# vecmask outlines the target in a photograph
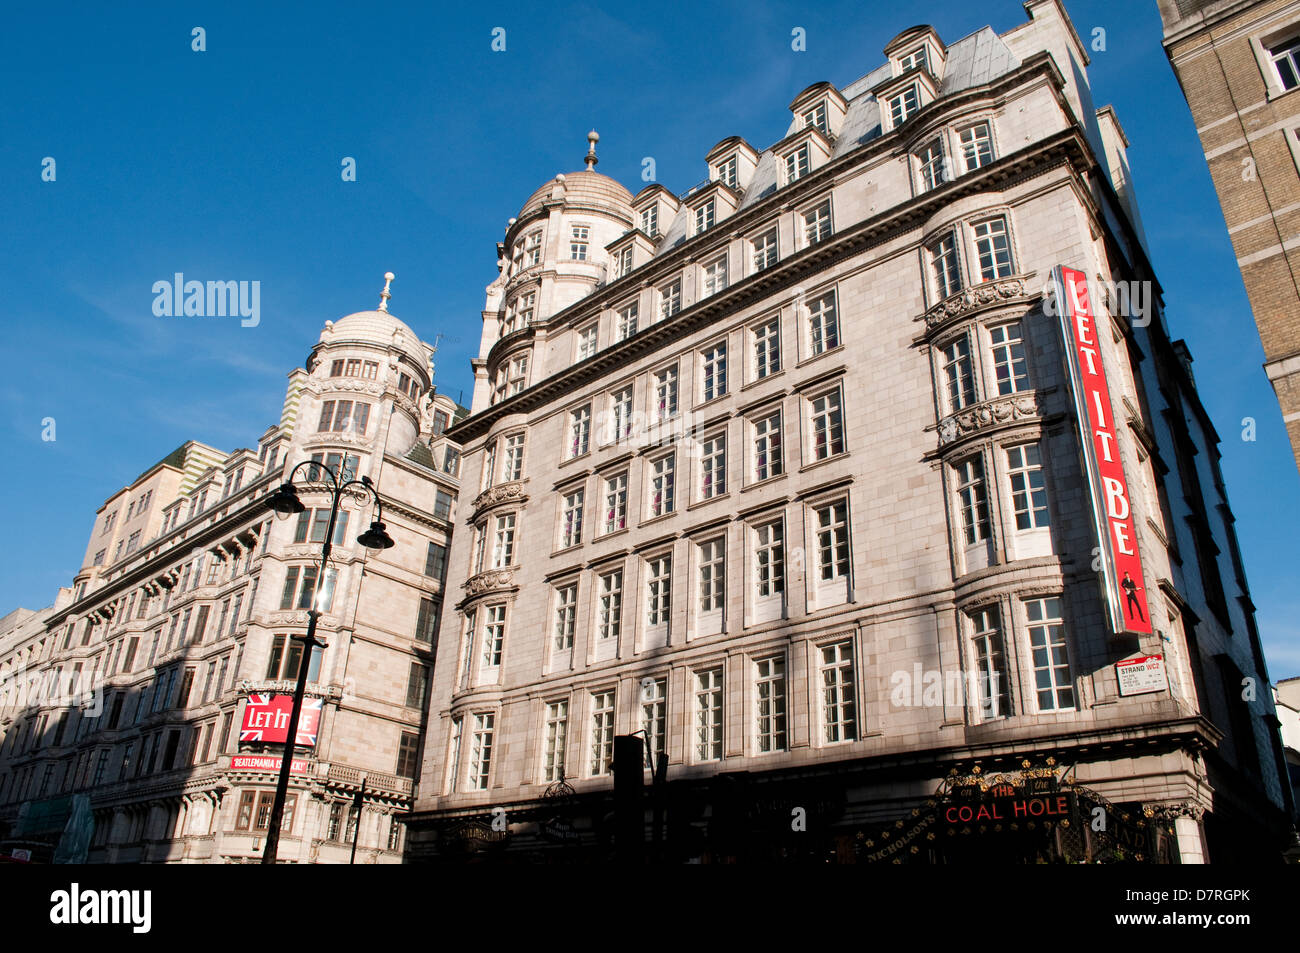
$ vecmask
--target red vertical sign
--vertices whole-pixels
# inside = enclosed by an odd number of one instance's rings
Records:
[[[1060,265],[1054,271],[1056,295],[1080,427],[1090,430],[1082,442],[1093,499],[1094,516],[1102,551],[1102,577],[1114,632],[1151,634],[1152,627],[1126,476],[1121,462],[1118,439],[1106,377],[1097,338],[1098,332],[1090,304],[1086,274]]]

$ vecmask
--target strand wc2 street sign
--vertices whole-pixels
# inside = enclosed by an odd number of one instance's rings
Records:
[[[1092,496],[1094,518],[1100,549],[1103,593],[1114,633],[1152,634],[1152,628],[1141,559],[1139,553],[1129,495],[1098,336],[1100,332],[1090,303],[1087,276],[1082,272],[1059,265],[1053,269],[1053,292],[1061,325],[1067,363],[1079,425],[1090,432],[1080,441]]]

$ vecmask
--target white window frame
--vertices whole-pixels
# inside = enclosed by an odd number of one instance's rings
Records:
[[[962,291],[964,285],[962,270],[961,256],[956,229],[952,229],[934,239],[925,249],[928,261],[930,282],[933,288],[936,303]]]
[[[491,569],[498,569],[508,568],[514,565],[514,561],[517,526],[518,522],[517,513],[511,512],[497,515],[494,521],[492,557]]]
[[[1016,532],[1028,532],[1050,528],[1051,523],[1050,512],[1045,470],[1042,459],[1041,443],[1036,442],[1013,444],[1003,447],[1006,463],[1012,513]]]
[[[890,129],[896,129],[905,123],[920,110],[920,97],[918,85],[913,83],[888,99],[888,112],[890,119]]]
[[[782,370],[780,315],[774,315],[752,328],[752,334],[754,349],[754,380],[760,380],[778,373]]]
[[[721,614],[725,607],[726,589],[726,547],[725,536],[717,536],[700,542],[698,546],[699,572],[698,609],[702,616],[713,614]]]
[[[585,501],[585,487],[576,487],[561,495],[560,549],[567,549],[581,544]]]
[[[802,113],[803,128],[814,127],[825,136],[829,136],[829,128],[826,101],[822,100]]]
[[[628,339],[637,332],[639,319],[639,301],[632,301],[617,311],[617,317],[616,340],[621,341]]]
[[[505,444],[505,454],[502,473],[505,482],[512,482],[521,480],[524,460],[525,432],[519,432],[502,437]]]
[[[680,410],[678,365],[675,363],[659,369],[654,374],[654,419],[657,424],[677,417]]]
[[[652,678],[642,679],[640,696],[641,708],[641,727],[645,734],[646,751],[650,756],[646,758],[647,767],[657,767],[660,759],[667,755],[666,734],[667,725],[666,714],[667,690],[667,678]]]
[[[571,228],[570,255],[570,261],[587,261],[590,241],[590,225],[573,224]]]
[[[1006,717],[1013,713],[1010,698],[1010,682],[1006,660],[1005,642],[1002,631],[1000,606],[994,603],[967,610],[965,614],[968,628],[968,643],[970,650],[970,668],[975,684],[974,710],[982,722]]]
[[[818,664],[821,704],[820,703],[821,738],[823,746],[850,742],[858,740],[857,721],[858,694],[856,682],[856,670],[852,639],[845,639],[817,646]]]
[[[988,343],[991,365],[994,371],[993,382],[999,396],[1014,394],[1029,390],[1032,386],[1028,368],[1028,360],[1023,321],[1017,320],[993,325],[988,328]]]
[[[566,771],[567,728],[569,704],[568,698],[546,703],[544,717],[545,743],[544,741],[542,772],[544,782],[549,783],[560,781],[564,778]]]
[[[722,666],[693,671],[695,742],[692,746],[694,763],[708,763],[722,760],[725,752],[724,673]]]
[[[919,68],[929,69],[929,58],[926,45],[922,44],[921,46],[904,55],[899,57],[899,75],[912,69]]]
[[[649,519],[670,515],[676,511],[676,452],[672,451],[651,461],[648,470],[649,484],[647,498]]]
[[[555,608],[552,647],[554,652],[563,653],[571,651],[573,647],[576,627],[578,584],[575,580],[555,587]]]
[[[778,264],[779,258],[779,230],[777,225],[773,226],[750,239],[750,259],[752,267],[752,273],[756,273]]]
[[[658,312],[660,320],[665,320],[680,312],[682,305],[682,282],[680,276],[658,287],[659,301]]]
[[[752,527],[753,549],[753,599],[756,607],[772,603],[783,605],[786,597],[786,545],[785,520],[783,516],[756,524]]]
[[[659,233],[658,224],[658,206],[653,204],[641,210],[638,217],[639,227],[642,233],[653,239],[658,237]]]
[[[693,235],[698,236],[712,228],[716,223],[716,201],[713,197],[692,208]]]
[[[784,173],[784,180],[786,185],[792,184],[811,173],[811,154],[809,146],[806,142],[782,157]]]
[[[943,136],[939,135],[922,146],[915,155],[920,183],[920,191],[924,192],[936,189],[950,180],[948,162],[943,141]]]
[[[629,439],[632,433],[634,398],[634,384],[629,384],[610,393],[610,443],[617,443]]]
[[[633,249],[630,244],[616,251],[614,258],[613,271],[615,278],[620,278],[630,274],[633,269]]]
[[[959,529],[964,546],[970,547],[985,543],[990,539],[992,531],[987,471],[982,453],[976,452],[953,462],[956,496],[960,518]]]
[[[647,609],[646,616],[647,624],[651,629],[667,628],[671,621],[672,601],[672,571],[673,557],[671,553],[662,553],[646,559],[647,573]]]
[[[488,790],[490,780],[493,739],[495,724],[495,713],[491,712],[474,713],[474,726],[470,756],[470,771],[467,777],[471,791]]]
[[[625,470],[604,479],[604,536],[627,530],[629,471]]]
[[[789,729],[787,705],[789,692],[788,687],[786,658],[784,653],[754,659],[755,685],[755,728],[754,747],[756,755],[788,751]]]
[[[950,414],[979,402],[979,387],[968,333],[963,332],[941,346],[939,353],[946,403]]]
[[[712,499],[727,494],[726,472],[727,436],[725,431],[715,431],[700,441],[700,500]]]
[[[816,356],[839,347],[841,342],[838,314],[837,292],[834,288],[808,301],[805,306],[808,333],[809,355]]]
[[[965,172],[970,173],[990,164],[996,160],[996,153],[993,142],[992,124],[990,120],[982,120],[957,129],[956,133]],[[982,128],[983,134],[978,133]]]
[[[622,619],[624,576],[623,568],[619,568],[599,575],[599,614],[597,626],[597,642],[609,642],[616,645],[622,631]]]
[[[500,670],[503,653],[507,614],[505,602],[486,606],[483,631],[482,650],[480,661],[480,680],[485,683],[494,681]]]
[[[852,571],[852,541],[848,500],[846,496],[813,505],[815,539],[817,547],[817,567],[815,581],[818,586],[829,586],[842,583],[846,585]]]
[[[728,391],[727,370],[727,341],[723,339],[700,351],[702,402],[707,402],[726,395]]]
[[[1016,260],[1012,243],[1010,224],[1006,215],[997,215],[971,222],[972,245],[982,282],[986,282],[1004,279],[1015,274]]]
[[[703,270],[703,282],[702,297],[708,297],[721,292],[728,287],[728,255],[724,254],[707,263]]]
[[[586,455],[590,450],[591,405],[586,404],[569,411],[569,418],[568,459],[573,459]]]
[[[576,361],[583,361],[595,355],[598,349],[598,322],[593,322],[577,331],[577,350]]]
[[[592,716],[591,755],[589,763],[589,777],[602,777],[611,775],[616,707],[616,689],[611,688],[591,692]]]
[[[738,189],[738,164],[737,157],[733,154],[722,160],[715,165],[716,179],[732,189]]]
[[[814,205],[806,208],[800,214],[803,225],[803,239],[806,248],[824,241],[834,235],[832,200],[828,197]]]
[[[1025,615],[1026,637],[1030,652],[1036,710],[1041,712],[1077,710],[1078,692],[1074,682],[1069,638],[1064,626],[1062,601],[1060,595],[1021,599],[1021,610]],[[1047,672],[1049,685],[1045,688],[1039,687],[1039,672]],[[1049,696],[1050,705],[1044,705],[1044,693]]]
[[[752,430],[751,443],[753,458],[752,474],[754,483],[781,476],[784,472],[783,412],[780,407],[753,419],[750,425]]]
[[[808,398],[810,432],[809,437],[809,447],[813,461],[825,460],[846,452],[842,385],[837,385]]]

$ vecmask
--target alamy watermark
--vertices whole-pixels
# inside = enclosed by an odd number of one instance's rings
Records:
[[[97,670],[83,671],[77,669],[67,672],[52,668],[29,672],[24,664],[0,677],[0,709],[13,707],[30,709],[47,708],[80,708],[87,717],[97,717],[103,713],[102,681]]]
[[[604,410],[596,413],[593,435],[598,445],[603,447],[613,445],[626,449],[641,450],[649,448],[674,446],[682,449],[688,458],[695,459],[704,455],[704,446],[714,434],[712,430],[705,432],[705,416],[695,411],[675,412],[671,414],[648,414],[641,411]],[[577,456],[581,451],[581,437],[578,436],[572,448]]]
[[[152,891],[148,890],[113,890],[82,888],[74,881],[68,890],[56,890],[50,894],[51,907],[49,917],[51,923],[55,925],[129,925],[136,934],[151,932]]]
[[[172,281],[160,280],[153,284],[152,291],[154,295],[153,314],[157,316],[187,316],[210,317],[239,316],[243,318],[241,325],[245,327],[256,327],[260,322],[260,281],[185,281],[183,273],[175,273]]]
[[[1109,306],[1111,313],[1128,316],[1133,326],[1146,328],[1150,324],[1155,312],[1155,291],[1153,282],[1132,280],[1114,281],[1091,277],[1087,281],[1089,310],[1095,315],[1102,306]],[[1043,312],[1049,316],[1058,316],[1059,312],[1054,293],[1054,285],[1050,282],[1044,287],[1043,300]]]
[[[924,707],[970,707],[978,711],[985,717],[995,717],[1006,714],[1004,698],[1006,690],[999,672],[925,670],[919,661],[909,670],[903,669],[895,670],[890,677],[890,705],[898,709]]]

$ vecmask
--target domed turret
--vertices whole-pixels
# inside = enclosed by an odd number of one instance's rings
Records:
[[[386,274],[378,308],[350,314],[336,321],[326,321],[307,366],[319,381],[316,390],[321,401],[340,400],[376,406],[386,396],[392,396],[394,413],[387,421],[387,446],[398,453],[407,451],[418,438],[424,406],[432,384],[430,369],[433,348],[421,341],[415,331],[387,311],[392,272]],[[328,434],[340,429],[332,424]],[[366,409],[366,428],[371,430]]]

